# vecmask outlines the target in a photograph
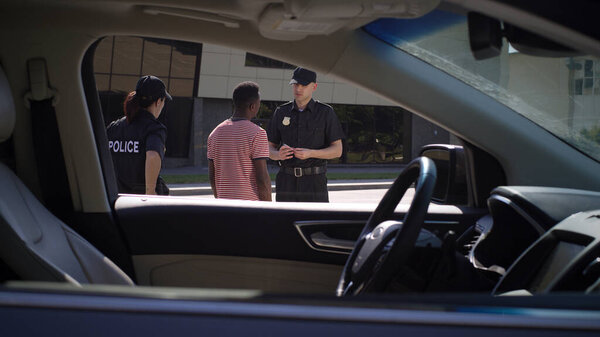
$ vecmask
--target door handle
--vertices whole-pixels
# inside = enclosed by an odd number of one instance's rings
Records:
[[[337,239],[330,237],[322,232],[315,232],[310,235],[311,240],[317,247],[322,248],[331,248],[342,249],[351,251],[353,249],[355,242],[351,240]]]
[[[312,249],[318,251],[332,253],[342,254],[346,255],[351,253],[355,244],[354,235],[359,236],[360,231],[365,225],[364,220],[309,220],[307,221],[295,221],[294,224],[299,234],[306,244]],[[328,230],[332,230],[334,237],[328,235]],[[335,232],[344,233],[338,235]],[[343,239],[338,238],[343,237]]]

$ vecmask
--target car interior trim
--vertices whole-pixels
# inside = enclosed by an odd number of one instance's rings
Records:
[[[489,198],[500,202],[505,204],[510,207],[526,220],[534,229],[539,235],[545,234],[545,229],[534,219],[526,212],[519,206],[511,200],[505,197],[498,195],[494,194]]]
[[[398,324],[450,325],[508,328],[549,329],[569,329],[581,331],[600,331],[600,313],[581,310],[529,309],[520,311],[517,317],[510,308],[463,307],[461,312],[387,309],[333,306],[315,306],[284,304],[226,302],[222,301],[177,301],[161,298],[136,298],[133,290],[128,297],[96,296],[87,296],[80,294],[66,294],[14,292],[10,293],[0,292],[0,306],[27,308],[49,308],[98,311],[111,311],[145,313],[162,313],[196,315],[232,316],[326,321],[341,321]],[[176,294],[177,290],[171,289],[172,294]]]
[[[314,220],[309,221],[297,221],[293,223],[295,227],[305,243],[312,249],[318,251],[349,255],[355,245],[355,241],[349,240],[335,239],[320,231],[314,231],[309,228],[312,227],[326,226],[330,227],[362,224],[364,226],[365,221],[341,220]],[[424,222],[425,226],[430,225],[443,225],[452,226],[459,225],[459,221],[448,221],[426,220]]]

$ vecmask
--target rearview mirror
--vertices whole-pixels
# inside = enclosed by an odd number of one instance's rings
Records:
[[[469,12],[467,16],[470,46],[475,60],[482,60],[498,56],[501,52],[504,37],[510,43],[512,47],[522,53],[535,56],[558,57],[577,56],[583,54],[570,48],[516,26],[498,20],[476,12]]]
[[[420,155],[432,159],[436,166],[437,172],[437,179],[432,198],[433,201],[445,204],[468,204],[468,195],[466,163],[463,147],[459,146],[442,144],[432,144],[424,146],[421,150]]]

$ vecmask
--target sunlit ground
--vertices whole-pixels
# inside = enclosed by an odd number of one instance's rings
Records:
[[[363,189],[359,190],[330,191],[329,194],[330,203],[350,203],[373,204],[378,204],[381,199],[387,191],[386,189]],[[410,188],[400,202],[406,204],[412,200],[414,193],[414,189]],[[200,195],[194,197],[201,198],[213,198],[213,195]],[[275,200],[275,193],[273,193],[272,199]]]
[[[377,204],[382,198],[387,191],[386,189],[367,189],[363,190],[339,191],[329,191],[329,198],[331,203],[338,203],[342,202],[351,203],[372,203]],[[406,192],[400,203],[410,203],[413,197],[414,193],[414,189],[412,188]]]

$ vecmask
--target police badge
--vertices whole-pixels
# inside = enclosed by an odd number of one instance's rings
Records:
[[[285,127],[286,126],[290,125],[290,117],[286,116],[285,116],[282,121],[282,123]]]

